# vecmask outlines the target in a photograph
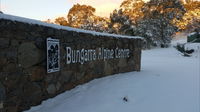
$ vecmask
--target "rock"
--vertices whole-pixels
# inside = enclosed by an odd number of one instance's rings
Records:
[[[104,75],[109,75],[113,73],[113,69],[112,66],[107,62],[109,61],[105,61],[104,66]]]
[[[63,71],[65,70],[61,71],[61,76],[59,78],[60,81],[64,83],[70,82],[71,78],[71,77],[73,74],[73,72],[71,71]]]
[[[11,46],[15,47],[19,45],[19,41],[14,39],[12,40],[11,41]]]
[[[3,69],[4,72],[16,72],[17,71],[17,67],[16,66],[14,63],[10,63],[6,65],[5,65]]]
[[[34,44],[31,42],[26,42],[28,43],[24,43],[19,46],[18,51],[18,63],[24,68],[28,68],[34,65],[39,63],[43,60],[45,59],[44,54],[44,52],[43,52],[36,47],[35,44]]]
[[[5,109],[7,110],[2,112],[18,112],[18,107],[16,106],[10,106]]]
[[[61,85],[60,81],[59,83],[58,81],[56,85],[56,90],[58,91],[60,89]]]
[[[9,46],[10,40],[7,38],[0,38],[0,48],[5,48]]]
[[[9,58],[13,58],[11,59],[17,58],[17,49],[15,48],[10,48],[6,50],[6,57]]]
[[[0,102],[0,110],[3,109],[3,102]]]
[[[128,65],[134,66],[135,62],[134,59],[129,59],[128,61]]]
[[[1,81],[0,84],[0,112],[4,112],[2,111],[4,107],[4,103],[6,99],[6,93],[4,85],[2,85]]]
[[[3,103],[6,98],[6,94],[4,85],[2,85],[1,81],[0,84],[0,110],[1,108]]]
[[[50,35],[54,35],[55,34],[55,30],[51,28],[47,29],[47,34]]]
[[[50,83],[53,79],[54,78],[53,75],[49,74],[45,77],[45,82],[48,83]]]
[[[39,81],[43,79],[44,79],[44,77],[46,73],[46,71],[44,67],[37,66],[33,68],[29,71],[31,72],[30,75],[30,80],[33,81]]]
[[[40,49],[44,49],[46,47],[45,44],[46,41],[42,38],[37,38],[35,41],[35,45]]]
[[[95,63],[95,67],[90,69],[92,69],[92,75],[93,73],[96,77],[100,77],[104,72],[104,63],[102,62],[98,62],[100,63]]]
[[[126,67],[127,66],[127,62],[126,59],[119,59],[118,67]]]
[[[83,72],[79,72],[81,73],[75,73],[76,76],[76,80],[79,80],[84,77],[85,73]]]
[[[5,80],[4,84],[6,88],[13,88],[14,86],[14,88],[20,84],[18,83],[23,83],[24,80],[22,80],[23,78],[23,74],[22,73],[18,71],[14,72],[12,70],[12,72],[8,74],[5,76]]]
[[[23,100],[31,102],[36,102],[40,101],[40,100],[42,97],[42,89],[39,84],[35,83],[30,83],[28,82],[25,86],[24,84],[25,88],[24,86]]]
[[[47,88],[48,95],[49,94],[55,94],[56,92],[56,86],[54,84],[50,84]]]
[[[0,69],[6,65],[7,61],[8,60],[4,57],[0,57]]]

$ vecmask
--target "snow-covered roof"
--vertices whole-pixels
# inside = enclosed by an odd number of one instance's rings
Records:
[[[78,32],[90,34],[98,36],[106,36],[120,38],[133,38],[142,39],[142,37],[136,36],[130,36],[120,35],[105,33],[103,33],[92,31],[79,29],[65,26],[61,26],[59,25],[46,23],[41,21],[37,20],[30,19],[16,16],[5,14],[0,14],[0,19],[4,19],[9,20],[21,22],[31,24],[35,24],[44,26],[51,27],[57,29],[61,29],[69,31],[73,31]]]

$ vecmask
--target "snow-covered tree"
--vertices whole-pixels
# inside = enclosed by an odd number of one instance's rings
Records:
[[[125,0],[121,3],[120,8],[122,11],[124,15],[129,16],[129,17],[132,21],[133,24],[137,24],[137,20],[138,21],[142,18],[143,18],[144,15],[142,10],[145,3],[143,0]]]
[[[177,26],[177,28],[178,26],[180,30],[184,30],[193,31],[195,29],[200,27],[200,1],[188,1],[188,2],[184,4],[184,6],[186,10],[186,12],[182,18],[183,19],[177,20],[176,19],[173,21]]]
[[[108,18],[96,16],[94,13],[95,13],[95,8],[91,6],[87,5],[83,5],[77,4],[73,6],[70,10],[67,17],[68,17],[68,20],[69,26],[77,28],[79,28],[87,30],[92,30],[100,32],[107,32],[108,30],[108,24],[109,20]]]
[[[130,20],[129,16],[123,13],[122,9],[118,10],[115,9],[113,12],[112,14],[111,12],[110,18],[110,22],[109,26],[110,28],[110,32],[113,33],[128,35],[134,35],[134,28],[135,28],[133,24],[131,18]]]
[[[68,20],[67,22],[66,18],[62,17],[59,17],[55,19],[54,23],[57,24],[64,26],[68,26]]]
[[[86,24],[91,22],[89,21],[93,21],[94,11],[95,13],[95,8],[92,8],[94,7],[87,5],[83,5],[77,4],[73,6],[69,11],[69,12],[67,16],[69,24],[69,26],[77,28],[79,28],[82,26],[80,25]]]
[[[147,47],[150,47],[151,45],[165,47],[170,43],[172,36],[178,29],[177,28],[172,22],[172,20],[181,18],[185,12],[185,10],[181,1],[177,0],[151,0],[145,4],[143,8],[143,11],[144,15],[143,19],[138,22],[137,29],[137,35],[139,35],[145,37],[147,45]]]
[[[154,19],[150,18],[148,19],[144,19],[138,23],[137,30],[136,28],[137,32],[136,34],[140,36],[144,37],[145,41],[144,47],[147,48],[151,48],[151,46],[156,46],[167,47],[171,40],[171,37],[177,29],[177,28],[170,24],[171,23],[166,23],[166,22],[165,18],[158,18]]]
[[[108,32],[108,29],[109,19],[105,17],[93,16],[93,20],[92,21],[88,21],[88,22],[81,25],[80,28],[83,29],[87,30],[91,30],[99,32]]]

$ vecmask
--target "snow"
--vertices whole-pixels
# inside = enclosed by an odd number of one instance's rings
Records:
[[[200,92],[199,88],[200,84],[199,79],[200,81],[200,44],[196,45],[196,43],[194,46],[198,46],[195,53],[193,57],[182,57],[176,49],[172,47],[168,48],[160,48],[148,50],[142,52],[142,67],[141,72],[136,72],[122,73],[98,79],[93,80],[88,83],[81,85],[54,98],[44,101],[39,106],[33,107],[29,110],[24,112],[200,112]],[[123,99],[125,96],[128,100],[126,103]],[[174,41],[172,46],[180,41]],[[190,46],[193,46],[191,43]]]
[[[19,17],[11,15],[5,14],[0,14],[0,19],[4,19],[9,20],[21,22],[31,24],[35,24],[44,26],[51,27],[56,29],[60,29],[69,31],[73,31],[77,32],[86,33],[98,36],[106,36],[120,38],[133,38],[142,39],[142,37],[136,36],[131,36],[119,35],[113,34],[103,33],[92,31],[79,29],[65,26],[61,26],[59,25],[46,23],[38,20],[29,19],[27,18]]]
[[[189,43],[191,42],[187,43],[187,35],[185,34],[178,34],[174,39],[172,42],[172,46],[176,46],[178,44],[184,44],[185,45],[185,49],[188,50],[189,50],[193,49],[194,51],[193,55],[191,56],[195,57],[199,57],[197,56],[200,55],[199,53],[198,55],[200,47],[200,43]]]
[[[190,36],[191,36],[197,33],[198,32],[193,32],[189,34],[187,35]],[[200,32],[199,33],[200,35]]]

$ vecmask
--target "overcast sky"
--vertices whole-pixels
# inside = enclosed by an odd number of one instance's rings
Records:
[[[96,8],[96,14],[102,16],[108,16],[114,9],[119,7],[120,3],[124,0],[0,0],[1,2],[1,9],[4,13],[13,15],[25,17],[40,20],[45,20],[49,18],[54,18],[54,17],[67,15],[68,10],[74,5],[72,4],[77,4],[77,3],[90,5]]]

